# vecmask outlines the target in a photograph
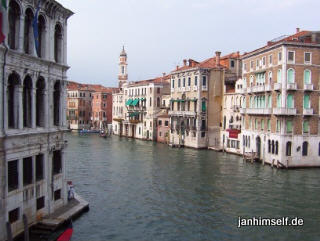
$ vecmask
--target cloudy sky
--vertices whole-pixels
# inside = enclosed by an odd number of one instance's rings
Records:
[[[68,63],[71,67],[68,73],[69,79],[83,83],[96,83],[111,86],[117,86],[118,58],[123,44],[128,54],[128,68],[130,81],[142,80],[159,76],[164,72],[168,73],[182,63],[183,58],[192,58],[196,60],[202,60],[212,56],[218,50],[225,54],[235,51],[245,52],[263,46],[267,41],[285,34],[293,34],[297,26],[304,30],[320,30],[319,0],[112,0],[57,0],[76,14],[69,19],[68,30]]]

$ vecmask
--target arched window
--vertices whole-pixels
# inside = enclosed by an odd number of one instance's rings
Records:
[[[292,94],[288,94],[287,97],[287,108],[293,108],[294,105],[293,100],[293,95]]]
[[[57,81],[54,86],[53,103],[54,108],[53,112],[54,116],[54,124],[55,126],[59,126],[60,124],[60,104],[61,90],[60,81]]]
[[[282,73],[281,69],[278,69],[277,74],[277,83],[281,83],[282,79]]]
[[[288,141],[286,144],[286,156],[291,156],[292,142]]]
[[[271,151],[271,142],[272,141],[268,140],[268,153],[272,152]]]
[[[41,14],[38,18],[38,28],[39,44],[38,53],[37,53],[40,58],[45,58],[46,42],[45,44],[46,39],[45,34],[45,20],[43,16]],[[62,40],[62,35],[61,38]],[[60,62],[62,62],[61,60]],[[61,52],[61,49],[60,50]]]
[[[16,1],[10,1],[9,8],[8,19],[9,23],[9,27],[8,42],[10,49],[18,49],[19,42],[20,18],[21,13],[20,8]]]
[[[306,142],[303,142],[302,151],[302,156],[307,156],[308,154],[308,142],[304,141]]]
[[[278,150],[279,146],[278,141],[276,141],[275,146],[275,154],[278,155]]]
[[[281,106],[281,94],[278,94],[277,97],[277,107],[280,108]]]
[[[32,10],[29,7],[26,11],[25,15],[24,32],[24,52],[27,54],[32,54],[33,48],[33,36],[32,21],[34,17]]]
[[[311,71],[309,70],[304,70],[304,83],[306,84],[310,84],[311,82]]]
[[[54,56],[55,60],[57,63],[61,63],[62,61],[62,39],[63,41],[62,29],[60,25],[58,24],[57,23],[55,27],[54,44]]]
[[[41,127],[45,127],[45,118],[44,120],[45,112],[45,80],[41,77],[37,80],[36,87],[36,126]]]
[[[157,107],[160,107],[160,97],[157,97]]]
[[[18,89],[20,86],[20,79],[18,75],[14,73],[10,75],[8,79],[7,96],[8,123],[8,127],[11,128],[18,128],[19,112],[19,101],[18,103],[19,96]]]
[[[272,140],[272,154],[276,153],[275,152],[275,147],[274,140]]]
[[[32,126],[32,114],[31,116],[32,110],[32,102],[31,104],[32,98],[32,80],[30,76],[29,75],[24,79],[23,88],[23,126],[29,128],[33,127]]]
[[[269,85],[270,84],[272,83],[272,73],[271,70],[268,74]]]
[[[293,69],[289,69],[287,72],[287,82],[290,83],[294,83],[294,70]]]

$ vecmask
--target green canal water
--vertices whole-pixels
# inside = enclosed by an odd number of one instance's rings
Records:
[[[81,135],[74,133],[67,133],[68,146],[66,156],[67,176],[75,185],[75,190],[90,203],[90,211],[74,222],[74,233],[73,240],[94,241],[178,241],[263,240],[285,240],[296,241],[320,240],[320,169],[277,170],[267,166],[243,162],[241,157],[207,150],[171,149],[168,145],[116,137],[104,139],[94,135]],[[296,217],[303,218],[305,225],[298,227],[265,227],[259,226],[238,228],[238,216],[245,218],[260,217],[269,218],[288,217],[292,218]]]

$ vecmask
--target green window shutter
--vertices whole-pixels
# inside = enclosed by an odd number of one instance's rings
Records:
[[[255,128],[257,131],[258,125],[258,119],[255,119]]]
[[[282,75],[281,77],[282,73],[281,69],[279,69],[277,73],[277,82],[280,83],[281,83],[282,79]]]
[[[303,103],[304,109],[308,109],[310,105],[309,103],[310,101],[310,96],[308,95],[304,95],[304,102]]]
[[[305,70],[304,73],[304,83],[306,84],[310,84],[311,80],[311,74],[310,70]]]
[[[287,79],[288,83],[294,83],[294,70],[293,69],[289,69],[287,73]]]
[[[268,107],[271,108],[272,106],[272,98],[270,94],[268,97]]]
[[[278,94],[277,99],[277,107],[280,108],[281,106],[281,94]]]
[[[281,121],[277,120],[276,127],[277,132],[281,131],[280,130],[280,122]]]
[[[269,132],[271,129],[271,120],[269,118],[267,121],[267,126]]]
[[[309,122],[308,121],[304,121],[303,124],[303,131],[304,133],[308,133],[309,131]]]
[[[287,133],[292,133],[292,121],[291,120],[287,120],[286,125],[287,129]]]
[[[261,130],[264,130],[264,119],[262,119],[261,122]]]
[[[287,108],[293,108],[293,95],[292,94],[288,94],[287,99]]]
[[[206,110],[206,102],[204,101],[202,101],[202,111],[205,112]]]

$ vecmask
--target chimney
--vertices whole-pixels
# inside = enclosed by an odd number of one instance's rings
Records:
[[[176,68],[177,71],[179,69],[179,65],[177,65]]]
[[[162,73],[163,77],[167,74],[165,72]]]
[[[300,32],[300,28],[296,28],[296,33],[299,33]]]
[[[183,61],[184,66],[188,65],[187,64],[187,60],[185,58]]]
[[[219,51],[217,51],[215,52],[216,56],[216,65],[219,66],[220,66],[220,58],[221,52]]]

